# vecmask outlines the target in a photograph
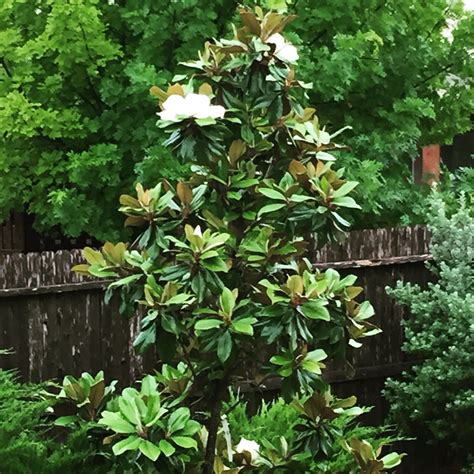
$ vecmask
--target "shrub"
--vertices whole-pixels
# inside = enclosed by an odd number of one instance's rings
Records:
[[[257,413],[253,416],[248,416],[247,404],[234,396],[229,401],[224,408],[224,412],[229,425],[229,432],[235,440],[243,438],[254,440],[265,449],[273,450],[283,436],[290,452],[297,448],[299,435],[298,425],[301,421],[300,415],[296,409],[280,398],[270,403],[263,402]],[[356,420],[360,414],[368,412],[370,408],[356,408],[331,419],[326,419],[326,427],[338,431],[340,439],[363,439],[368,441],[377,448],[392,443],[399,439],[392,435],[390,427],[361,426]],[[354,471],[354,459],[350,452],[344,448],[343,444],[336,441],[327,445],[319,459],[309,458],[302,461],[295,472],[315,472],[337,474],[346,474]]]
[[[38,472],[40,466],[47,455],[48,448],[46,444],[35,431],[40,424],[40,418],[44,414],[47,404],[43,401],[33,398],[39,388],[31,385],[22,385],[16,382],[14,373],[0,370],[0,472],[19,473]]]
[[[156,85],[151,90],[160,107],[158,125],[168,136],[166,144],[189,170],[177,183],[163,180],[149,190],[137,184],[137,196],[121,195],[120,202],[127,226],[140,228],[132,244],[106,242],[101,250],[83,249],[86,262],[74,269],[93,277],[112,278],[106,297],[118,290],[122,299],[121,309],[132,317],[137,306],[145,311],[134,346],[140,353],[154,347],[157,354],[158,382],[151,376],[144,377],[139,388],[126,388],[102,410],[94,400],[99,386],[106,390],[101,377],[64,380],[75,389],[62,391],[73,402],[92,409],[94,417],[82,414],[71,420],[74,425],[106,430],[105,441],[116,456],[139,462],[142,467],[154,466],[159,472],[180,472],[191,468],[207,474],[225,472],[230,465],[235,472],[250,466],[258,470],[284,469],[288,473],[307,460],[320,461],[333,445],[342,441],[342,432],[328,421],[359,412],[354,399],[334,400],[322,375],[327,360],[345,358],[347,350],[360,347],[364,339],[380,332],[369,320],[375,314],[369,302],[357,300],[362,291],[352,274],[343,278],[335,270],[315,271],[305,252],[316,233],[319,243],[336,239],[348,228],[347,210],[360,208],[350,194],[359,183],[344,179],[344,169],[336,167],[338,153],[343,147],[334,141],[347,127],[331,133],[322,127],[313,107],[307,107],[308,84],[298,79],[294,68],[299,51],[281,33],[293,17],[258,9],[240,11],[242,26],[234,29],[234,39],[221,39],[206,43],[197,60],[183,63],[185,69],[165,91]],[[229,387],[245,382],[255,388],[270,378],[281,380],[282,397],[299,411],[298,438],[291,451],[285,438],[261,455],[255,440],[243,440],[236,445],[230,435],[221,442],[221,414]],[[380,458],[380,452],[363,440],[351,439],[344,445],[365,472],[378,472],[398,465],[401,455],[392,453]]]
[[[450,215],[446,211],[446,206],[438,196],[433,200],[431,228],[433,234],[431,248],[434,262],[428,266],[436,278],[436,283],[430,283],[427,289],[408,283],[399,282],[396,288],[387,290],[401,303],[408,306],[411,314],[404,323],[406,341],[403,346],[404,351],[420,361],[414,367],[412,371],[405,373],[402,380],[388,380],[386,393],[391,405],[391,412],[394,419],[407,433],[420,435],[428,439],[440,441],[463,454],[472,453],[472,442],[474,438],[474,426],[468,422],[474,416],[474,351],[474,321],[474,218],[463,196],[458,202],[458,209]]]
[[[43,386],[19,383],[14,373],[10,371],[0,371],[0,472],[11,474],[35,474],[39,473],[54,474],[61,472],[83,472],[81,468],[88,472],[99,472],[94,470],[93,456],[95,452],[84,431],[80,430],[57,442],[51,434],[51,428],[45,417],[49,402],[38,396]]]

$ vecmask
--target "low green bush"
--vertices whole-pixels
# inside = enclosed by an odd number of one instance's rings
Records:
[[[458,458],[473,454],[474,426],[470,421],[474,415],[474,246],[474,218],[466,196],[459,198],[456,212],[452,212],[452,202],[446,204],[438,197],[433,200],[431,229],[433,234],[431,249],[433,261],[429,268],[437,278],[436,283],[430,283],[425,290],[416,285],[399,282],[396,288],[387,290],[399,303],[408,306],[410,313],[404,324],[406,342],[403,347],[404,352],[421,361],[409,372],[405,373],[402,380],[388,380],[386,394],[390,402],[393,419],[408,434],[415,435],[450,446]]]
[[[280,438],[284,437],[290,451],[298,443],[301,432],[297,426],[301,423],[301,415],[293,406],[286,404],[284,400],[279,398],[270,403],[263,402],[256,414],[249,418],[247,404],[233,395],[226,408],[229,431],[236,440],[242,439],[249,439],[267,448],[273,445],[278,445]],[[362,408],[354,407],[357,409],[348,414],[327,420],[321,419],[321,434],[333,431],[342,438],[346,440],[357,439],[363,439],[376,449],[391,444],[401,439],[394,434],[391,426],[364,426],[359,424],[356,419],[359,414],[370,412],[371,408]],[[360,467],[355,467],[353,455],[345,448],[344,443],[335,442],[326,445],[324,457],[308,459],[300,464],[300,468],[304,466],[305,472],[317,473],[346,474],[352,472],[361,472]]]
[[[161,375],[145,377],[141,390],[125,389],[121,396],[113,395],[113,383],[106,387],[101,372],[94,377],[85,373],[78,379],[67,376],[54,397],[49,386],[20,383],[12,371],[0,371],[0,472],[5,474],[120,473],[188,472],[188,467],[196,451],[181,448],[185,440],[180,432],[168,438],[169,449],[182,452],[183,458],[171,466],[162,455],[156,463],[137,452],[125,457],[116,450],[117,445],[127,448],[127,438],[113,446],[102,442],[107,431],[118,429],[122,433],[130,415],[125,402],[137,397],[144,394],[143,400],[158,412],[168,405],[166,393],[180,381]],[[369,409],[356,407],[354,396],[344,400],[336,399],[327,392],[287,404],[281,397],[270,403],[263,402],[255,415],[249,417],[247,404],[233,393],[223,407],[224,422],[218,434],[217,451],[230,450],[233,456],[255,457],[246,469],[261,473],[312,472],[324,473],[377,472],[357,468],[350,443],[365,443],[365,449],[374,450],[395,440],[385,427],[362,427],[357,424],[356,418]],[[162,415],[155,419],[158,430],[183,422],[191,435],[201,428],[200,423],[189,421],[181,416],[186,409],[180,408]],[[204,429],[194,441],[194,436],[187,441],[193,444],[202,442]],[[314,456],[308,452],[301,452],[301,446],[311,444]],[[155,397],[161,397],[161,405],[155,403]],[[144,453],[151,454],[144,445]],[[163,440],[158,446],[164,447]],[[383,459],[390,459],[390,454]]]
[[[92,440],[85,429],[80,429],[70,434],[63,429],[51,429],[51,424],[47,418],[47,412],[50,402],[39,395],[44,389],[44,385],[23,384],[18,381],[14,371],[0,371],[0,473],[5,474],[38,474],[79,473],[85,472],[89,473],[112,472],[106,469],[111,466],[106,458],[96,456],[96,450]]]
[[[47,455],[48,445],[41,439],[39,431],[35,431],[40,424],[40,417],[44,414],[46,407],[45,402],[32,399],[33,394],[37,392],[37,387],[30,385],[22,385],[16,382],[14,372],[0,371],[0,472],[13,473],[21,473],[38,472],[38,468],[42,465]]]

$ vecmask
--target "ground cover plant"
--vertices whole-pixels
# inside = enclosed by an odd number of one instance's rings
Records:
[[[51,403],[40,394],[46,389],[46,384],[40,385],[19,383],[18,376],[14,371],[0,371],[0,472],[11,474],[55,474],[63,472],[87,472],[91,473],[110,472],[107,468],[113,465],[106,463],[106,458],[96,458],[96,448],[90,439],[86,429],[80,429],[69,433],[56,431],[52,427],[47,411]]]
[[[115,211],[115,201],[124,190],[132,191],[136,180],[152,187],[160,178],[178,179],[182,167],[162,145],[164,131],[153,126],[155,104],[148,92],[151,85],[165,86],[179,70],[179,62],[194,56],[203,42],[230,32],[237,2],[233,0],[208,0],[204,9],[200,0],[138,2],[85,0],[66,2],[62,0],[39,1],[6,0],[0,3],[0,47],[0,221],[13,209],[24,209],[36,216],[36,225],[46,232],[56,225],[71,237],[86,232],[102,240],[124,238],[120,219]],[[463,13],[463,1],[439,0],[429,2],[366,0],[320,0],[316,9],[313,0],[283,1],[242,1],[246,5],[271,5],[298,15],[286,30],[288,38],[298,46],[300,79],[316,82],[308,92],[323,121],[334,131],[348,124],[354,128],[345,135],[345,144],[351,147],[341,157],[347,176],[362,183],[355,191],[363,211],[352,215],[353,225],[360,227],[416,222],[425,220],[425,190],[413,187],[410,172],[412,159],[418,154],[417,147],[431,143],[448,143],[454,135],[469,129],[472,106],[472,82],[473,16]]]
[[[370,322],[374,312],[368,301],[360,301],[361,290],[352,274],[343,278],[335,270],[318,271],[312,267],[307,249],[317,237],[318,244],[335,239],[347,229],[346,211],[360,208],[350,194],[358,184],[344,178],[344,169],[337,166],[337,153],[345,148],[336,141],[347,126],[331,133],[322,125],[306,98],[311,85],[297,78],[295,64],[300,56],[296,47],[281,34],[294,17],[258,9],[240,9],[241,24],[235,27],[233,38],[206,42],[197,60],[183,62],[182,71],[166,89],[155,86],[151,89],[159,107],[157,124],[168,136],[165,144],[188,171],[178,181],[162,180],[150,190],[137,184],[136,196],[122,195],[120,211],[126,215],[125,225],[138,229],[131,244],[107,242],[101,250],[84,249],[85,262],[74,269],[90,276],[113,279],[106,294],[120,293],[122,313],[135,318],[137,306],[145,312],[134,346],[137,351],[155,350],[158,374],[145,376],[138,385],[113,396],[113,384],[107,386],[101,374],[66,378],[56,400],[59,407],[67,406],[67,414],[57,413],[60,426],[89,426],[94,433],[102,431],[103,441],[113,455],[146,470],[162,472],[301,472],[323,462],[336,445],[342,444],[363,472],[379,472],[398,466],[402,457],[355,437],[344,438],[344,420],[350,420],[362,413],[353,396],[342,400],[333,397],[322,375],[327,361],[345,358],[348,350],[360,348],[364,339],[381,331]],[[291,444],[283,437],[260,444],[253,440],[235,440],[223,416],[230,388],[245,385],[258,390],[271,378],[280,380],[282,397],[298,414],[298,436]]]
[[[0,471],[10,474],[57,474],[66,472],[83,473],[98,473],[156,472],[153,466],[146,467],[122,456],[114,456],[102,447],[101,432],[97,432],[98,428],[93,422],[84,422],[79,429],[70,430],[62,426],[74,421],[63,413],[71,412],[74,405],[66,393],[72,394],[71,387],[76,383],[83,387],[85,381],[93,382],[92,389],[87,396],[98,401],[97,390],[101,390],[103,377],[100,373],[93,377],[87,374],[75,380],[68,376],[60,388],[51,382],[40,385],[19,383],[17,374],[11,371],[0,371]],[[234,438],[240,440],[240,446],[252,446],[262,452],[267,450],[275,456],[274,444],[279,445],[282,436],[288,444],[288,451],[292,450],[298,440],[298,432],[293,428],[302,421],[296,409],[281,399],[269,404],[264,403],[255,416],[249,418],[246,403],[231,393],[223,408],[224,417]],[[347,411],[335,420],[325,420],[326,426],[334,424],[333,428],[341,431],[347,439],[353,438],[366,439],[377,447],[380,443],[389,444],[395,440],[386,429],[359,426],[355,423],[358,414],[368,410],[358,409]],[[337,443],[326,446],[328,452],[324,462],[309,459],[298,465],[312,472],[348,473],[354,466],[353,456],[341,445]],[[62,413],[62,417],[56,418],[55,426],[51,425],[51,402],[55,414]],[[88,403],[82,403],[81,416],[90,413]],[[249,445],[251,438],[254,444]]]
[[[436,277],[436,282],[423,289],[416,285],[401,282],[389,292],[401,303],[408,306],[410,313],[404,324],[406,341],[402,349],[420,362],[401,380],[390,380],[387,384],[387,393],[393,418],[407,434],[416,435],[423,439],[449,446],[456,459],[462,460],[474,455],[473,448],[474,431],[471,423],[465,422],[473,417],[474,410],[473,387],[474,371],[473,367],[474,357],[472,349],[474,341],[473,319],[474,315],[474,219],[468,197],[463,195],[458,201],[458,208],[452,213],[447,213],[447,207],[438,197],[433,201],[431,227],[433,233],[431,249],[433,260],[429,267]]]

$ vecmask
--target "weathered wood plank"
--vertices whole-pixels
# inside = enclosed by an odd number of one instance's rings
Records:
[[[5,297],[27,296],[55,293],[62,293],[103,289],[112,281],[110,280],[103,280],[101,281],[93,281],[59,284],[48,285],[29,287],[23,287],[7,289],[0,289],[0,298]]]
[[[6,297],[37,294],[54,293],[61,293],[79,291],[85,291],[97,289],[104,289],[113,280],[103,280],[99,281],[82,281],[73,283],[45,285],[34,287],[17,287],[9,289],[0,289],[0,298]],[[418,262],[425,262],[433,259],[429,253],[422,255],[403,256],[399,257],[383,258],[375,260],[352,260],[337,262],[315,263],[314,267],[320,269],[326,269],[330,268],[337,269],[350,269],[394,265],[400,265]],[[53,273],[55,280],[57,274]],[[41,260],[46,260],[43,255]],[[42,268],[46,266],[43,263]]]

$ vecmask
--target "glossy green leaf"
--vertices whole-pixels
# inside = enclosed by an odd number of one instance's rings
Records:
[[[195,323],[195,330],[200,331],[204,331],[217,328],[223,325],[223,320],[213,319],[203,319],[205,320],[200,320]]]
[[[144,439],[140,439],[139,449],[143,455],[150,459],[150,460],[155,461],[157,460],[161,453],[161,449],[150,441]]]
[[[283,208],[286,207],[286,204],[284,203],[280,204],[270,204],[263,207],[258,211],[258,217],[262,216],[262,215],[274,212]]]
[[[190,417],[189,409],[185,407],[181,407],[174,411],[170,416],[168,422],[168,432],[172,434],[173,433],[184,428],[186,424]]]
[[[310,300],[302,305],[299,309],[302,314],[308,318],[313,319],[318,319],[326,321],[330,321],[330,314],[328,310],[325,306],[326,302],[322,300],[318,300],[314,301]]]
[[[286,198],[281,192],[268,188],[259,188],[258,191],[261,195],[262,194],[267,197],[274,200],[278,200],[286,202]]]
[[[119,413],[104,411],[101,418],[98,423],[102,425],[106,426],[117,433],[121,433],[125,434],[129,433],[133,433],[136,431],[136,427],[128,421],[122,417]]]
[[[122,454],[127,451],[134,450],[138,449],[142,439],[137,436],[129,436],[129,437],[114,444],[112,449],[114,454],[118,456]]]
[[[231,334],[227,331],[219,337],[218,341],[217,354],[219,359],[222,363],[226,362],[230,355],[233,346]]]
[[[175,453],[176,449],[176,448],[167,441],[163,439],[159,441],[159,447],[161,451],[166,457],[170,457],[171,456]]]
[[[192,438],[184,436],[172,436],[171,439],[174,443],[183,448],[188,449],[197,449],[197,441]]]

